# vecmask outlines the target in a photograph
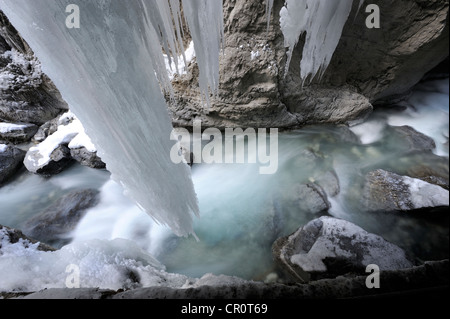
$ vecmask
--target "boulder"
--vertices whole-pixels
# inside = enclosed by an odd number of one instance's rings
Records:
[[[39,148],[33,148],[28,151],[25,157],[24,164],[28,171],[37,174],[46,176],[50,176],[55,175],[60,173],[67,167],[74,162],[73,158],[71,157],[70,150],[66,144],[63,144],[56,147],[48,156],[44,156]]]
[[[34,141],[42,141],[28,150],[24,163],[26,167],[30,172],[43,175],[54,175],[60,173],[63,169],[76,160],[83,165],[101,169],[107,167],[97,155],[97,152],[89,137],[86,134],[80,121],[69,111],[42,126],[39,130],[34,139]]]
[[[436,143],[432,138],[425,135],[417,131],[413,128],[409,126],[402,126],[400,127],[391,127],[392,132],[398,136],[402,140],[402,145],[406,145],[409,150],[418,151],[433,151],[436,147]]]
[[[0,122],[0,140],[3,140],[17,144],[27,142],[31,140],[38,130],[38,128],[36,125],[27,123],[8,123]]]
[[[45,244],[39,242],[34,239],[28,237],[22,233],[22,231],[14,229],[4,226],[0,225],[0,256],[2,256],[2,247],[1,243],[6,240],[10,244],[21,244],[24,248],[28,248],[31,245],[37,245],[37,250],[42,251],[55,251],[55,249],[49,245]]]
[[[438,207],[445,206],[449,206],[449,191],[439,186],[431,184],[419,179],[415,179],[407,176],[401,176],[397,174],[379,169],[368,173],[365,177],[365,181],[360,199],[362,209],[369,212],[377,212],[382,211],[386,212],[403,211],[409,211],[424,208]]]
[[[332,278],[350,273],[364,274],[367,266],[373,264],[377,265],[382,270],[395,270],[413,267],[413,263],[408,259],[404,251],[396,245],[388,242],[381,237],[367,232],[358,226],[344,220],[324,216],[308,223],[289,236],[278,239],[273,246],[273,252],[275,259],[282,269],[286,270],[296,281],[303,282],[325,278]]]
[[[68,240],[69,234],[83,217],[88,209],[98,204],[99,200],[99,191],[91,189],[75,191],[64,196],[47,208],[42,212],[27,220],[22,228],[24,233],[45,243],[55,243],[63,239]]]
[[[312,214],[317,214],[325,212],[331,207],[330,203],[328,202],[327,195],[323,190],[323,189],[312,183],[308,184],[298,184],[294,186],[294,191],[297,198],[300,210],[307,213]]]
[[[26,152],[23,151],[13,146],[6,145],[4,144],[0,144],[0,187],[4,183],[15,173],[23,166],[23,162]]]
[[[82,148],[72,149],[70,151],[71,157],[82,165],[97,169],[102,169],[106,168],[106,165],[102,160],[97,154],[97,152],[92,152],[87,149],[88,148],[83,147]]]

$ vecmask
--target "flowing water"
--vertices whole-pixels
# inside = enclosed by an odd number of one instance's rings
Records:
[[[376,111],[366,123],[351,129],[340,126],[312,126],[279,135],[279,169],[275,175],[259,175],[259,164],[200,164],[192,166],[192,174],[202,217],[195,220],[194,228],[199,240],[175,237],[167,228],[158,225],[122,194],[122,187],[110,180],[108,172],[85,168],[75,165],[60,175],[47,179],[24,172],[14,181],[0,189],[0,224],[20,228],[26,220],[72,190],[92,188],[101,189],[99,205],[89,210],[71,235],[75,243],[91,239],[108,239],[121,238],[130,239],[152,254],[167,267],[167,271],[199,277],[207,273],[234,275],[249,279],[264,280],[268,274],[275,271],[271,250],[272,243],[281,236],[286,236],[314,218],[327,214],[348,220],[400,246],[416,258],[426,260],[448,257],[448,217],[432,210],[409,214],[372,214],[362,212],[358,203],[364,173],[380,168],[404,175],[426,168],[443,176],[448,176],[448,79],[428,82],[419,86],[409,100],[411,106],[405,110],[396,109]],[[389,126],[409,125],[436,140],[437,147],[433,152],[413,151]],[[302,185],[320,180],[328,193],[331,209],[318,212],[298,197],[298,189]],[[339,181],[339,188],[335,184],[336,175]]]

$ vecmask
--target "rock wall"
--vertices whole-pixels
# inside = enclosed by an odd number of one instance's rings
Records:
[[[41,70],[41,65],[34,56],[33,51],[18,33],[0,9],[0,122],[10,122],[15,123],[20,122],[40,125],[54,118],[64,110],[68,110],[68,106],[53,83]]]
[[[372,111],[373,106],[395,96],[402,95],[418,83],[423,76],[448,56],[448,1],[403,0],[394,2],[386,0],[374,1],[381,9],[381,29],[368,29],[365,24],[367,15],[363,8],[357,13],[359,1],[355,1],[354,6],[343,32],[342,37],[329,67],[321,81],[314,81],[311,85],[303,86],[299,74],[303,38],[298,43],[288,73],[284,74],[286,59],[284,40],[279,24],[279,13],[285,1],[275,0],[270,26],[268,30],[264,1],[226,0],[224,4],[225,26],[225,38],[224,51],[220,63],[220,87],[210,109],[203,105],[197,83],[198,71],[196,65],[190,64],[190,74],[177,77],[174,82],[175,96],[169,101],[175,125],[191,127],[193,119],[201,119],[204,126],[227,127],[239,126],[280,127],[293,127],[321,123],[352,123],[363,119]]]

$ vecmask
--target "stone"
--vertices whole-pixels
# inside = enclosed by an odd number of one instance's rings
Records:
[[[274,257],[278,264],[298,282],[307,282],[324,278],[333,278],[350,273],[364,275],[367,265],[376,264],[382,271],[403,269],[412,267],[413,263],[408,259],[405,252],[397,246],[388,242],[381,237],[367,232],[358,226],[347,221],[325,216],[308,223],[289,236],[278,239],[273,246]]]
[[[374,171],[367,173],[365,177],[365,183],[362,191],[362,195],[360,200],[362,209],[369,212],[381,212],[410,211],[423,208],[439,207],[444,206],[449,206],[449,191],[439,186],[428,183],[419,179],[415,179],[407,176],[401,176],[397,174],[379,169]]]
[[[2,144],[0,144],[0,187],[11,177],[23,166],[23,162],[26,152],[13,146]]]
[[[79,221],[83,218],[88,209],[98,204],[99,200],[99,191],[90,189],[71,192],[64,196],[40,213],[27,220],[22,228],[24,233],[43,242],[53,244],[62,240],[69,241],[69,233],[74,230]]]
[[[432,138],[425,135],[417,131],[413,128],[409,126],[403,126],[399,127],[391,127],[391,130],[401,139],[402,143],[407,145],[410,150],[421,151],[433,151],[436,147],[436,143]]]
[[[82,165],[97,169],[105,169],[106,165],[97,154],[97,152],[91,152],[84,147],[80,148],[70,150],[71,157]]]
[[[314,184],[299,184],[294,186],[294,191],[296,196],[298,200],[300,211],[312,214],[317,214],[325,212],[331,207],[330,203],[328,201],[326,193],[321,188]]]
[[[62,144],[56,147],[52,152],[49,157],[49,161],[41,162],[42,155],[39,149],[30,149],[25,156],[24,165],[30,172],[41,175],[48,176],[56,175],[60,173],[67,167],[74,162],[73,158],[71,156],[70,150],[67,145]]]
[[[58,120],[59,122],[59,117],[56,118],[51,120],[45,123],[41,126],[39,128],[33,138],[33,142],[38,143],[40,143],[44,141],[47,137],[51,135],[57,131],[59,125]]]
[[[22,143],[29,142],[36,133],[38,131],[38,127],[36,125],[28,123],[8,123],[0,122],[0,140],[4,140],[13,143],[18,144]]]

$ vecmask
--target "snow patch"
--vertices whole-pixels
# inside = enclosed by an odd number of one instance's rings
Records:
[[[450,192],[439,186],[431,184],[421,180],[412,178],[404,175],[403,179],[403,183],[409,186],[409,189],[411,194],[410,198],[412,203],[416,209],[424,208],[429,207],[434,207],[449,206],[449,193]]]
[[[4,144],[0,144],[0,153],[5,152],[8,147],[8,145]]]
[[[4,123],[0,123],[0,133],[3,134],[11,133],[16,131],[20,131],[28,127],[28,125],[20,124]]]

